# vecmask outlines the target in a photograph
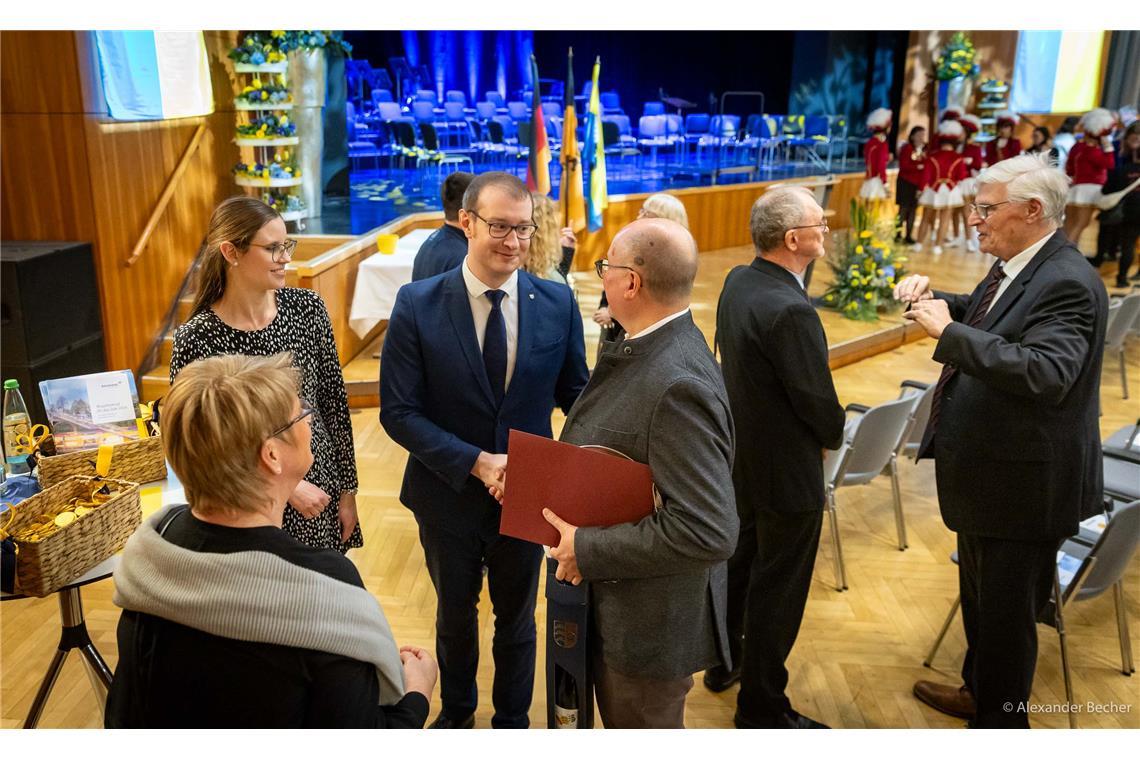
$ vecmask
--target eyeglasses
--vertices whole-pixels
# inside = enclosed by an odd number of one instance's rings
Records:
[[[821,233],[826,233],[830,230],[828,223],[823,222],[818,224],[790,227],[785,231],[788,232],[800,229],[807,229],[822,228]]]
[[[482,217],[477,213],[472,210],[467,210],[468,213],[487,224],[491,238],[501,239],[506,238],[510,233],[513,230],[519,240],[526,240],[533,237],[537,229],[537,225],[532,222],[528,222],[515,225],[510,225],[503,222],[494,221],[490,221]]]
[[[632,267],[620,265],[613,265],[609,263],[607,259],[601,259],[595,262],[594,267],[596,273],[598,277],[603,277],[606,269],[609,268],[625,269],[635,273],[640,274],[637,270]]]
[[[271,245],[257,244],[252,242],[248,245],[262,248],[269,252],[274,263],[282,263],[287,260],[291,260],[294,251],[298,243],[297,239],[287,239],[282,243],[276,243]]]
[[[971,203],[970,208],[973,213],[977,214],[980,219],[986,220],[994,208],[1012,202],[1008,200],[1007,201],[991,204],[983,204]]]
[[[300,403],[302,412],[284,425],[273,432],[269,437],[277,437],[289,429],[294,425],[307,417],[314,415],[319,417],[317,410],[306,399],[301,399]]]

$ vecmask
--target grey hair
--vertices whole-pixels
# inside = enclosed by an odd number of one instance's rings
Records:
[[[812,193],[802,187],[784,187],[770,189],[753,203],[750,218],[750,229],[753,242],[759,252],[769,252],[783,247],[785,232],[803,221],[807,199],[813,199]]]
[[[1044,217],[1060,226],[1063,222],[1065,208],[1070,180],[1062,171],[1051,163],[1047,153],[1025,154],[1001,161],[981,171],[977,179],[978,184],[1007,184],[1008,200],[1022,202],[1033,200],[1041,202]]]

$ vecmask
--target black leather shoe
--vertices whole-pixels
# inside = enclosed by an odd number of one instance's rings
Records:
[[[473,729],[475,722],[473,713],[461,720],[453,720],[442,713],[427,727],[430,729]]]
[[[734,717],[734,724],[737,729],[828,729],[828,726],[798,713],[794,709],[776,716],[770,716],[758,721],[744,719],[737,713]]]
[[[725,691],[735,684],[739,682],[741,677],[739,668],[730,671],[721,666],[715,666],[705,671],[703,678],[703,683],[706,688],[713,692],[719,693]]]

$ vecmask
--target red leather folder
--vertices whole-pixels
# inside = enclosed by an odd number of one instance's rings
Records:
[[[650,470],[647,465],[599,449],[585,448],[512,429],[509,433],[507,474],[500,529],[501,534],[552,547],[559,544],[560,534],[541,514],[546,507],[567,522],[579,527],[612,525],[637,521],[652,513],[654,507],[653,486]]]

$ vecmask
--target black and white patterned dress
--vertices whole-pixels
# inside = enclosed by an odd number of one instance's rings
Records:
[[[335,345],[331,322],[324,304],[318,293],[307,289],[285,288],[276,291],[277,315],[267,327],[253,331],[238,330],[225,323],[210,308],[198,313],[175,331],[170,381],[187,365],[199,359],[228,354],[267,356],[285,351],[292,352],[294,366],[300,370],[302,377],[301,395],[320,412],[312,420],[312,451],[315,461],[304,479],[330,494],[330,505],[315,518],[305,519],[290,504],[285,507],[283,526],[288,533],[309,546],[345,551],[364,545],[360,527],[355,528],[347,543],[341,543],[337,506],[342,491],[357,489],[358,484],[352,430],[343,377]]]

